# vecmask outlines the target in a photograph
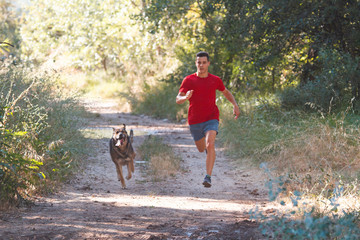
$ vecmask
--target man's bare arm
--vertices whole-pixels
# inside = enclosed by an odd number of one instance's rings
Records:
[[[233,114],[235,115],[235,119],[237,119],[238,118],[240,114],[240,110],[237,103],[235,99],[229,90],[225,88],[224,92],[223,90],[222,92],[226,99],[229,101],[233,104]]]
[[[187,90],[187,93],[180,92],[177,96],[176,98],[176,102],[177,104],[181,104],[185,102],[186,100],[190,99],[193,93],[193,90],[189,90],[188,92]]]

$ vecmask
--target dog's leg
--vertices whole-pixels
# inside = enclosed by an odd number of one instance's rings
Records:
[[[125,189],[126,187],[125,181],[123,177],[122,168],[121,164],[117,163],[116,164],[115,163],[118,177],[118,181],[121,181],[122,188]]]
[[[134,159],[131,160],[129,165],[130,165],[131,172],[134,173]]]
[[[127,180],[131,179],[132,176],[131,171],[132,173],[132,168],[131,163],[134,161],[129,161],[127,164],[127,166],[128,174],[126,178]]]

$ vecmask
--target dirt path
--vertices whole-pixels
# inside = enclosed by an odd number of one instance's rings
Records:
[[[3,215],[0,220],[0,239],[188,239],[260,239],[256,224],[249,219],[248,211],[257,205],[266,209],[266,192],[263,188],[262,173],[256,170],[251,170],[234,165],[225,155],[222,148],[217,148],[217,156],[212,179],[214,185],[210,188],[205,188],[201,185],[205,171],[205,153],[198,153],[194,145],[186,125],[171,123],[167,121],[156,120],[143,116],[136,116],[125,113],[118,112],[112,102],[87,102],[88,109],[100,115],[89,123],[88,127],[100,132],[99,138],[94,137],[92,146],[87,147],[96,149],[96,154],[87,160],[87,167],[57,194],[37,200],[34,207],[21,209],[17,214]],[[150,133],[162,136],[184,160],[182,164],[185,171],[174,177],[161,182],[152,182],[141,170],[143,164],[139,158],[135,166],[135,174],[131,180],[126,182],[128,189],[122,190],[116,176],[114,165],[109,157],[108,142],[111,135],[113,126],[119,126],[125,122],[128,127],[133,129],[135,134],[134,143],[134,148],[140,145],[144,139],[144,133]]]

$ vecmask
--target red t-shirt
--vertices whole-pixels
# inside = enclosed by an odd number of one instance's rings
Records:
[[[189,125],[201,123],[206,121],[215,119],[219,120],[219,111],[216,105],[216,90],[223,91],[226,89],[220,77],[210,74],[206,78],[202,78],[198,77],[196,73],[194,73],[184,78],[184,79],[180,87],[179,92],[185,93],[190,90],[193,90],[193,94],[189,101],[190,103],[188,113],[188,121]]]

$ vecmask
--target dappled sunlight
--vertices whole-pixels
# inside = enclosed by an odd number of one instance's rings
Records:
[[[152,235],[173,234],[182,238],[192,236],[206,236],[216,234],[222,235],[225,229],[231,229],[229,233],[240,235],[239,228],[244,232],[249,231],[251,235],[255,234],[257,225],[249,220],[248,212],[256,206],[265,209],[271,206],[267,204],[262,190],[258,187],[261,183],[259,178],[253,179],[248,169],[232,169],[230,162],[225,158],[224,149],[218,147],[218,156],[213,176],[214,185],[209,189],[205,189],[201,183],[204,176],[206,154],[197,151],[187,126],[166,121],[161,121],[144,116],[139,116],[123,113],[102,113],[95,116],[81,132],[91,141],[90,153],[83,161],[82,169],[60,193],[43,199],[29,212],[22,216],[22,221],[42,233],[35,236],[55,238],[64,237],[69,239],[100,238],[149,239]],[[175,155],[181,157],[181,169],[161,181],[153,181],[147,170],[147,162],[138,153],[135,163],[135,172],[132,178],[126,182],[128,189],[122,189],[117,179],[115,167],[110,157],[108,143],[112,133],[112,126],[120,126],[123,122],[134,131],[134,147],[136,153],[148,135],[159,137],[174,150]],[[12,236],[17,233],[14,228],[9,234],[3,236]],[[101,108],[101,104],[97,104],[96,108],[108,111]],[[33,236],[31,231],[25,236]],[[126,166],[122,172],[126,173]]]
[[[207,198],[203,198],[180,196],[164,196],[138,195],[134,194],[130,195],[124,194],[92,194],[89,196],[81,196],[75,193],[67,193],[73,196],[69,202],[86,203],[91,203],[95,202],[100,204],[102,203],[111,204],[118,207],[140,207],[163,208],[178,210],[205,211],[215,211],[226,212],[243,211],[247,211],[254,207],[254,203],[247,201],[243,201],[243,203],[238,203],[235,201],[223,200],[219,200]]]
[[[216,200],[205,198],[194,198],[190,197],[139,195],[115,194],[88,194],[85,196],[76,192],[67,192],[65,201],[60,201],[53,197],[51,206],[39,204],[34,209],[34,211],[23,216],[23,221],[27,221],[31,223],[33,229],[47,229],[47,237],[54,237],[54,234],[64,235],[74,239],[78,237],[84,238],[93,236],[100,237],[109,238],[117,236],[132,236],[139,235],[148,237],[152,234],[159,234],[171,231],[175,231],[182,236],[189,236],[202,228],[195,222],[200,221],[209,226],[207,231],[218,232],[220,226],[230,226],[235,221],[243,221],[243,216],[248,214],[248,212],[253,206],[251,202],[245,203],[234,203],[223,200]],[[253,228],[254,224],[249,227]]]

